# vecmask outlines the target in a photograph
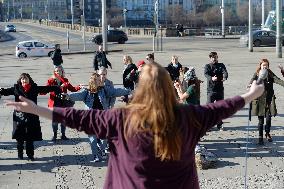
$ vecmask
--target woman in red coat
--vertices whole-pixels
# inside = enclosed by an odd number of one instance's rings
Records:
[[[60,86],[62,92],[60,97],[53,92],[50,93],[50,96],[48,100],[48,107],[64,107],[71,106],[65,103],[66,102],[68,102],[62,99],[68,91],[75,92],[79,90],[80,90],[80,86],[78,86],[74,87],[74,86],[70,84],[67,78],[65,78],[64,70],[59,66],[60,67],[55,67],[52,77],[48,79],[46,86]],[[52,139],[52,141],[56,141],[57,138],[58,124],[57,122],[52,122],[52,126],[54,135]],[[65,132],[66,128],[64,124],[61,123],[61,135],[62,133],[61,139],[64,140],[68,140],[68,139],[65,134]]]

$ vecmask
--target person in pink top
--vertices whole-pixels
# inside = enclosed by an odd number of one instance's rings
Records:
[[[194,152],[195,147],[199,139],[212,127],[221,120],[231,116],[245,105],[262,94],[264,90],[263,84],[257,85],[255,81],[248,92],[242,95],[201,106],[197,105],[183,105],[178,103],[176,97],[170,76],[162,66],[156,63],[151,63],[144,66],[141,73],[138,86],[134,92],[132,101],[125,107],[106,110],[77,110],[73,108],[56,108],[50,109],[39,106],[21,96],[22,102],[7,102],[6,106],[12,106],[17,110],[39,115],[55,121],[65,123],[68,127],[83,131],[89,134],[94,134],[101,139],[107,139],[109,143],[110,151],[107,174],[105,182],[104,188],[127,189],[136,188],[143,189],[145,188],[152,189],[199,189],[198,177],[195,163]]]

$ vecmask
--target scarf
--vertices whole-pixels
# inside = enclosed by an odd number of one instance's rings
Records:
[[[31,84],[26,84],[22,85],[23,88],[25,93],[29,92],[30,88],[31,88]]]

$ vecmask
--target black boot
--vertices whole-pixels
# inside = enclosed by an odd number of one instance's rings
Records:
[[[272,142],[273,140],[270,134],[271,133],[266,132],[265,136],[268,142]]]
[[[57,137],[57,133],[54,133],[54,135],[51,140],[54,142],[56,141]]]
[[[23,158],[23,151],[21,152],[18,151],[18,158],[22,160]]]
[[[257,140],[259,140],[258,144],[260,145],[264,145],[263,137],[259,137],[259,139]]]

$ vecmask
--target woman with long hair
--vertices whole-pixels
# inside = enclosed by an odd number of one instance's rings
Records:
[[[156,63],[144,65],[139,79],[139,83],[133,95],[132,101],[125,108],[117,108],[109,110],[78,110],[71,108],[53,108],[53,110],[35,105],[25,98],[21,98],[23,102],[6,102],[7,106],[12,106],[18,110],[24,111],[40,115],[58,122],[65,122],[67,126],[90,134],[94,134],[99,138],[103,139],[107,138],[110,146],[110,156],[108,166],[108,172],[105,183],[104,188],[114,188],[118,189],[133,188],[161,188],[165,189],[188,188],[199,189],[198,179],[194,156],[194,149],[200,137],[204,135],[206,131],[212,127],[218,122],[232,115],[237,111],[241,109],[244,105],[262,94],[263,90],[263,85],[258,85],[254,81],[251,87],[250,91],[243,95],[220,101],[202,106],[184,105],[177,102],[175,93],[170,76],[164,68]]]
[[[130,90],[125,89],[121,88],[114,88],[112,84],[112,86],[108,84],[106,87],[104,83],[105,83],[106,78],[102,79],[101,75],[98,74],[100,73],[102,74],[107,72],[101,69],[97,73],[93,73],[90,78],[89,81],[88,88],[84,88],[81,90],[77,92],[70,93],[68,94],[68,98],[74,101],[83,101],[86,109],[90,109],[103,110],[109,109],[112,107],[116,97],[119,97],[124,95],[128,95],[130,94]],[[106,155],[105,153],[106,147],[107,145],[106,140],[99,140],[99,138],[97,143],[97,137],[94,135],[89,135],[89,139],[90,141],[93,158],[94,158],[93,161],[96,162],[102,161],[104,156]]]
[[[26,144],[26,153],[29,160],[34,160],[34,141],[42,141],[42,135],[39,118],[37,115],[27,113],[15,110],[13,113],[13,129],[12,138],[17,140],[17,144],[18,156],[19,159],[23,159],[24,142]],[[18,102],[20,101],[19,96],[23,96],[29,99],[37,105],[37,98],[40,93],[47,93],[49,92],[60,93],[60,88],[53,86],[54,87],[39,86],[36,84],[28,73],[22,73],[14,86],[6,89],[2,88],[0,90],[0,96],[2,95],[6,96],[13,95],[15,96],[15,101]]]
[[[264,83],[265,89],[264,93],[258,98],[252,102],[252,115],[258,116],[258,121],[259,139],[258,143],[261,145],[265,144],[264,143],[263,138],[263,134],[264,118],[266,119],[265,132],[265,138],[266,138],[268,142],[272,142],[273,140],[270,134],[271,124],[271,117],[277,115],[276,103],[275,102],[276,97],[275,96],[273,86],[274,83],[278,84],[284,87],[284,81],[277,77],[269,68],[269,61],[266,59],[261,59],[253,76],[250,82],[250,84],[255,80],[257,80],[259,76],[259,73],[261,69],[267,69],[268,73],[268,75],[266,79],[264,79]]]

